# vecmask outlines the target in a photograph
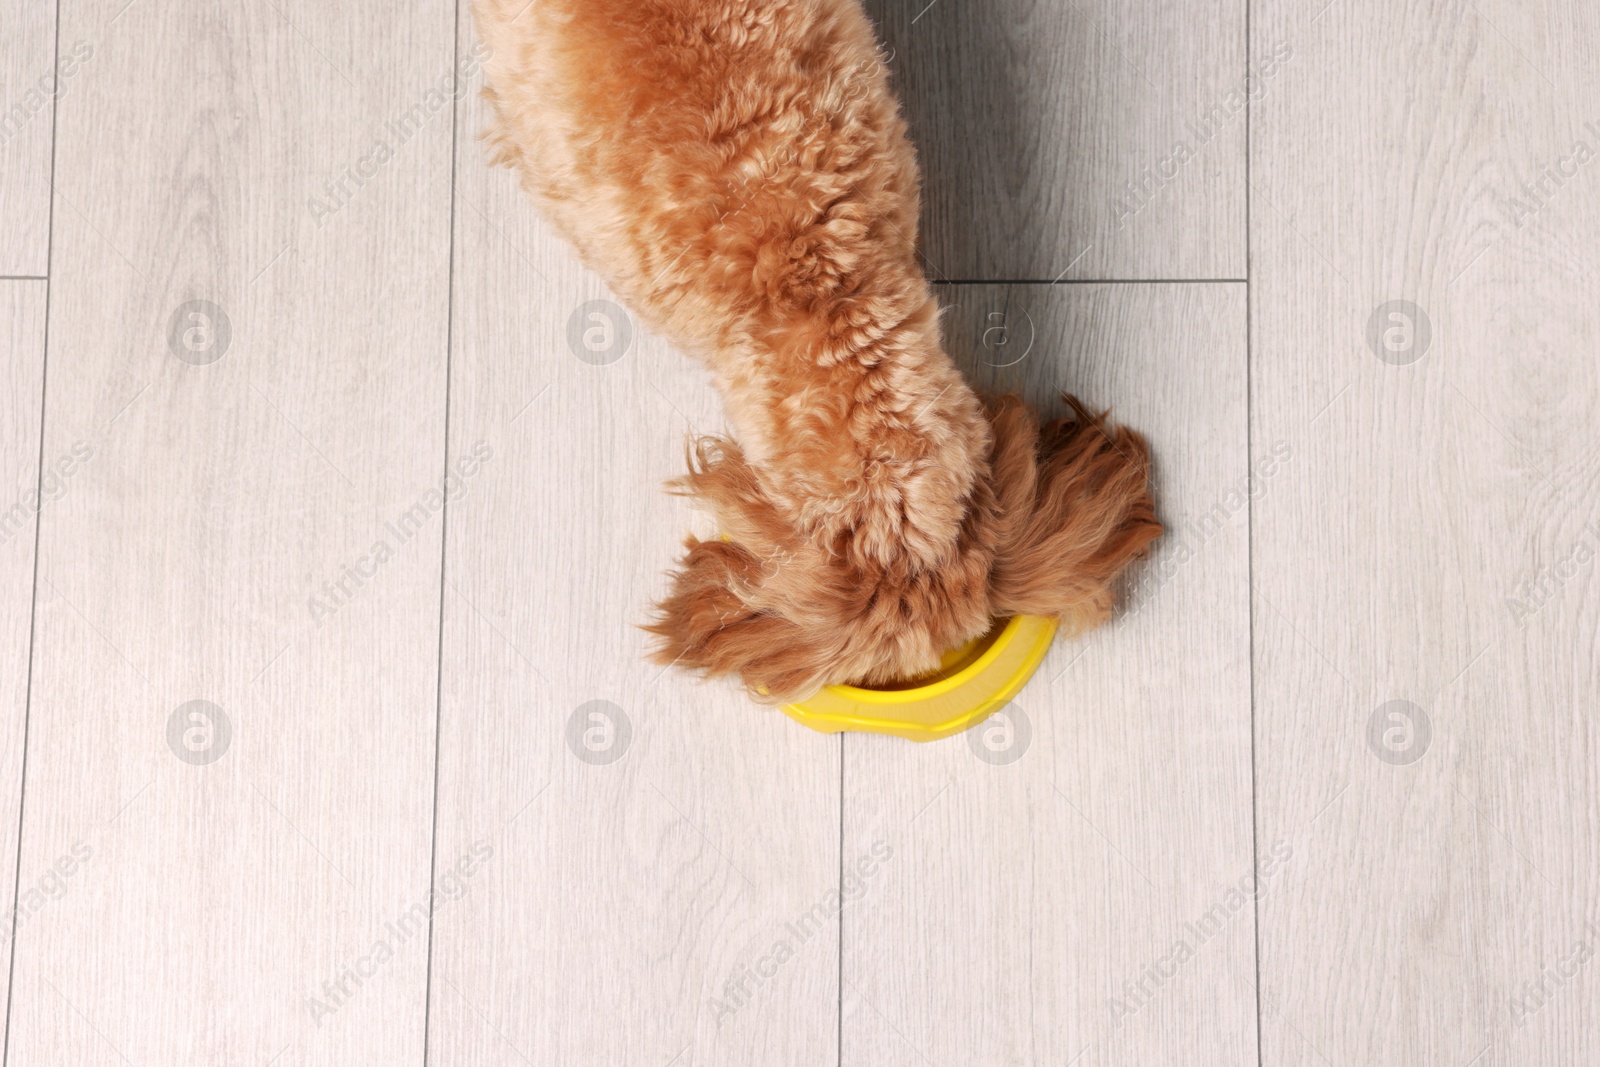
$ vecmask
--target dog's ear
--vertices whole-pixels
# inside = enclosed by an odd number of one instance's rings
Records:
[[[997,614],[1058,615],[1068,632],[1082,631],[1104,620],[1112,611],[1115,579],[1132,562],[1142,556],[1162,531],[1149,489],[1149,449],[1140,434],[1108,422],[1105,413],[1093,414],[1074,397],[1063,395],[1072,413],[1041,428],[1030,410],[1016,397],[1000,398],[989,406],[996,439],[990,465],[999,509],[996,556],[991,573],[991,599]]]
[[[651,656],[655,662],[717,675],[736,674],[758,700],[781,703],[809,697],[827,682],[826,672],[837,660],[839,651],[785,615],[754,610],[738,593],[758,587],[766,576],[758,557],[737,543],[688,539],[688,551],[672,578],[672,593],[658,605],[655,619],[644,628],[661,639]]]
[[[818,569],[793,529],[766,494],[755,471],[735,441],[707,436],[690,441],[687,473],[673,483],[674,490],[692,497],[713,515],[726,538],[707,542],[690,537],[678,569],[671,577],[671,590],[645,629],[661,639],[651,656],[656,662],[717,675],[737,675],[758,701],[781,702],[805,698],[830,681],[828,670],[837,670],[842,646],[839,631],[825,607],[840,599],[826,567]]]

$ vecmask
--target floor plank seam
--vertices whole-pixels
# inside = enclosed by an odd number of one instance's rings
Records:
[[[428,889],[429,909],[424,981],[422,1067],[428,1067],[430,1048],[432,979],[434,958],[435,909],[432,904],[437,868],[437,846],[440,768],[442,740],[442,691],[449,500],[447,495],[441,505],[436,663],[435,725]],[[442,484],[448,482],[450,471],[450,420],[452,363],[454,336],[454,295],[456,187],[461,100],[451,101],[450,192],[447,250],[447,264],[443,439],[442,458],[444,474]],[[452,22],[451,64],[459,63],[461,11],[459,3],[451,4]],[[454,77],[464,77],[458,70]]]
[[[1065,279],[944,279],[931,279],[933,285],[1043,285],[1064,286],[1123,285],[1212,284],[1247,284],[1248,278],[1159,278]]]
[[[1244,147],[1245,311],[1245,433],[1247,470],[1254,470],[1253,345],[1253,311],[1254,279],[1252,237],[1252,138],[1255,101],[1247,98],[1244,117]],[[1247,592],[1247,660],[1249,676],[1250,825],[1252,876],[1260,870],[1258,797],[1258,756],[1256,746],[1256,695],[1254,597]],[[1260,896],[1258,892],[1252,901],[1254,986],[1257,1051],[1257,1067],[1265,1067],[1261,1002],[1261,939]],[[1255,500],[1253,495],[1246,500],[1246,564],[1247,590],[1254,590],[1254,520]],[[1245,85],[1252,72],[1250,55],[1253,42],[1253,0],[1244,0],[1244,27]]]
[[[37,606],[42,514],[35,514],[31,593],[29,606],[28,643],[23,718],[22,747],[18,785],[19,796],[11,905],[5,1011],[0,1043],[0,1067],[8,1066],[12,1013],[15,996],[16,941],[25,819],[28,747],[30,736],[33,687],[33,667],[38,615]],[[53,267],[55,182],[58,144],[57,125],[59,110],[58,101],[51,101],[50,171],[49,180],[51,191],[46,226],[46,275],[39,279],[45,281],[44,314],[40,353],[40,385],[38,443],[35,494],[42,493],[45,468],[45,440],[48,386],[50,311],[52,288],[48,279]],[[57,0],[54,15],[53,59],[59,62],[61,5]]]

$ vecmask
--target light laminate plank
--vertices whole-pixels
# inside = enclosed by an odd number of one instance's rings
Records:
[[[1253,913],[1236,888],[1252,871],[1248,588],[1245,293],[1243,285],[955,286],[942,290],[950,350],[985,388],[1019,391],[1049,411],[1059,410],[1056,391],[1069,390],[1146,432],[1153,447],[1158,508],[1169,530],[1136,573],[1120,617],[1081,640],[1060,640],[1006,712],[964,735],[920,747],[874,736],[848,736],[845,745],[845,858],[854,862],[880,842],[893,850],[843,919],[843,1064],[881,1066],[949,1062],[1043,1065],[1241,1064],[1255,1062]]]
[[[463,100],[457,190],[451,458],[489,455],[449,514],[443,644],[438,849],[441,868],[481,843],[494,852],[463,901],[438,917],[433,956],[429,1062],[485,1065],[834,1063],[837,1055],[837,922],[826,903],[838,885],[839,742],[806,730],[723,683],[704,684],[645,662],[646,637],[639,629],[695,517],[662,483],[683,472],[685,435],[722,429],[718,403],[705,374],[618,310],[587,304],[612,298],[525,200],[510,171],[490,170],[474,137],[487,121],[476,92]],[[464,53],[477,40],[467,19],[461,33]]]
[[[16,865],[26,710],[36,524],[39,511],[66,490],[71,479],[52,462],[49,479],[41,485],[39,465],[41,398],[43,385],[46,284],[42,281],[0,281],[0,330],[4,330],[4,356],[0,360],[0,1005],[6,1004],[13,940],[49,902],[55,884],[48,870],[17,872]],[[70,471],[76,460],[68,455],[65,466]]]
[[[297,2],[197,8],[106,0],[63,7],[61,40],[95,39],[96,55],[61,99],[44,456],[94,445],[66,494],[43,513],[22,871],[35,872],[77,858],[65,895],[31,921],[17,942],[9,1065],[158,1064],[162,1065],[419,1063],[422,1059],[427,957],[425,922],[428,901],[442,524],[434,496],[444,471],[451,131],[448,87],[436,109],[427,101],[452,68],[453,8],[434,2],[347,10]],[[403,139],[389,123],[421,101],[418,125]]]
[[[1302,839],[1281,891],[1261,901],[1262,1061],[1273,1064],[1367,1063],[1502,1066],[1600,1061],[1600,1018],[1593,1012],[1600,826],[1595,694],[1600,691],[1595,555],[1600,549],[1600,307],[1600,189],[1596,10],[1566,1],[1332,5],[1271,0],[1256,4],[1256,43],[1292,37],[1301,60],[1257,111],[1253,133],[1254,437],[1256,452],[1285,439],[1302,459],[1256,503],[1254,546],[1259,837]]]
[[[93,54],[93,43],[79,40],[58,53],[55,45],[55,0],[0,0],[0,102],[0,276],[43,276],[47,270],[53,108],[56,97],[70,91],[74,77]]]
[[[1244,54],[1244,0],[1140,0],[1136,2],[1009,0],[980,4],[934,0],[866,0],[892,58],[890,63],[924,170],[923,243],[931,274],[955,280],[1244,278],[1245,270],[1245,100],[1269,90],[1284,64],[1267,52]]]

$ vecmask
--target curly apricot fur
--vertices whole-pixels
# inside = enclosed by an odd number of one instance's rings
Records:
[[[984,633],[994,616],[1020,612],[1059,615],[1079,629],[1108,615],[1115,578],[1160,532],[1149,494],[1145,442],[1070,401],[1073,415],[1045,426],[1015,397],[982,403],[941,347],[937,305],[916,257],[919,173],[871,26],[855,0],[474,0],[497,120],[488,134],[496,161],[515,168],[526,191],[641,319],[711,368],[739,441],[698,441],[679,487],[714,512],[728,541],[692,540],[651,630],[660,637],[660,661],[735,677],[770,700],[798,699],[831,682],[886,682],[930,670],[944,650]]]

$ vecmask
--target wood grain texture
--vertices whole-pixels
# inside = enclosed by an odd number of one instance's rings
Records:
[[[884,42],[924,170],[923,240],[931,274],[955,280],[1244,278],[1245,271],[1245,107],[1244,0],[1141,0],[1137,2],[1010,0],[981,4],[932,0],[866,0]]]
[[[44,900],[26,898],[20,914],[16,909],[16,866],[26,711],[36,523],[43,498],[55,495],[59,472],[47,487],[39,485],[40,422],[44,364],[46,285],[43,281],[0,281],[0,456],[0,1005],[6,1003],[14,934],[24,929]],[[33,887],[37,871],[20,876],[21,884]]]
[[[1154,453],[1158,507],[1169,529],[1153,558],[1134,575],[1121,617],[1083,639],[1059,641],[1005,715],[966,735],[919,747],[875,736],[848,736],[845,748],[845,857],[853,861],[881,840],[894,850],[843,921],[843,1064],[888,1065],[949,1061],[1018,1064],[1241,1064],[1255,1061],[1253,914],[1229,892],[1252,871],[1246,476],[1245,287],[1229,286],[954,286],[943,290],[951,351],[984,388],[1019,391],[1047,410],[1060,410],[1056,392],[1067,389],[1148,433]]]
[[[1600,175],[1599,78],[1591,60],[1600,20],[1593,6],[1559,2],[1334,4],[1264,0],[1256,5],[1255,39],[1294,38],[1300,59],[1259,108],[1253,130],[1254,447],[1289,440],[1300,459],[1256,504],[1254,538],[1259,839],[1299,839],[1282,890],[1261,901],[1263,1062],[1495,1065],[1590,1063],[1600,1060],[1595,950],[1600,829],[1595,696],[1599,689],[1595,552],[1600,551],[1600,307]]]
[[[1004,720],[936,745],[814,735],[735,692],[645,664],[641,622],[686,529],[709,530],[660,484],[683,469],[683,435],[722,427],[706,376],[602,301],[609,296],[482,154],[471,20],[453,4],[339,10],[300,2],[199,9],[105,0],[50,4],[0,0],[5,108],[60,57],[88,51],[60,81],[53,236],[48,101],[0,145],[0,276],[52,272],[45,370],[46,282],[0,280],[0,904],[18,889],[5,1067],[363,1064],[1319,1065],[1502,1067],[1600,1062],[1600,795],[1594,697],[1600,692],[1600,131],[1599,14],[1573,1],[1255,0],[1247,43],[1244,0],[964,4],[871,0],[925,166],[928,270],[943,279],[1243,277],[1248,196],[1252,283],[1239,283],[943,286],[952,351],[980,385],[1021,389],[1046,408],[1064,387],[1149,433],[1166,536],[1110,627],[1056,647]],[[1124,184],[1203,138],[1205,145],[1120,222]],[[1254,85],[1248,182],[1243,117],[1226,105]],[[34,647],[26,784],[21,779],[31,619]],[[217,704],[209,722],[173,716],[196,698]],[[42,447],[48,499],[31,507]]]
[[[56,65],[55,0],[0,0],[0,115],[0,276],[42,276],[47,272],[53,101],[56,95],[67,90],[81,60],[68,48],[62,77]]]
[[[706,375],[617,310],[584,306],[610,297],[520,193],[511,172],[489,169],[476,136],[487,122],[476,92],[463,101],[457,169],[451,463],[481,448],[493,453],[451,508],[447,541],[437,855],[442,868],[481,842],[494,853],[461,903],[440,914],[434,942],[429,1056],[437,1064],[832,1064],[837,1054],[837,924],[825,902],[838,886],[839,742],[805,730],[725,684],[704,684],[645,662],[644,619],[695,517],[662,483],[683,472],[685,434],[720,430],[717,400]],[[467,20],[460,35],[464,54],[476,39]]]
[[[387,123],[450,75],[454,11],[442,3],[353,10],[282,2],[193,10],[109,0],[66,5],[61,39],[95,38],[98,51],[61,100],[44,456],[88,453],[65,494],[42,513],[33,698],[21,871],[68,870],[64,890],[18,936],[9,1065],[420,1063],[425,1015],[427,936],[394,931],[428,895],[442,522],[431,502],[444,470],[451,127],[448,98],[374,166],[375,142],[398,138]],[[390,528],[416,507],[424,512],[403,539]],[[374,544],[387,538],[391,554],[374,566]]]

